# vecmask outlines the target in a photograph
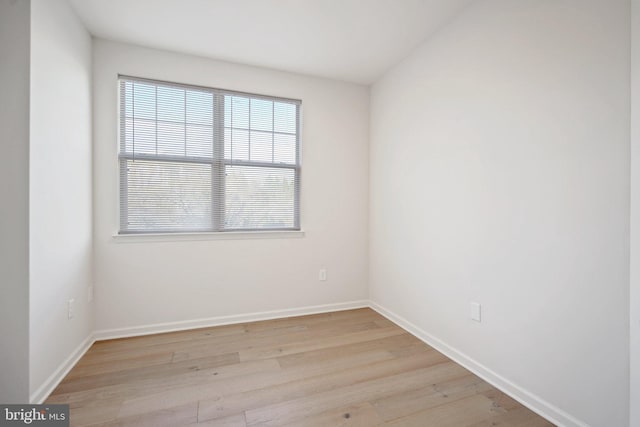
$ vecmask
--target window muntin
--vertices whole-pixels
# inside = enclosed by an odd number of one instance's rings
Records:
[[[119,152],[120,174],[120,234],[142,233],[272,230],[299,230],[300,156],[300,101],[120,76],[119,80],[120,98],[120,135]]]

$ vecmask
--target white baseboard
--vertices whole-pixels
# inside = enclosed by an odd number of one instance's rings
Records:
[[[219,326],[233,324],[290,317],[354,309],[368,307],[368,301],[364,300],[356,301],[303,307],[291,309],[286,309],[216,317],[183,321],[161,323],[150,325],[111,329],[99,330],[94,332],[95,341],[111,339],[146,335],[207,327]]]
[[[160,323],[152,325],[93,331],[59,367],[30,397],[31,403],[42,403],[86,352],[95,341],[160,333],[257,321],[347,310],[369,307],[470,371],[558,426],[569,427],[588,427],[588,425],[532,393],[515,384],[413,324],[407,320],[373,301],[361,300],[357,301],[251,313],[175,322]]]
[[[93,334],[89,334],[87,337],[53,373],[37,390],[30,395],[30,402],[34,404],[41,404],[47,398],[87,351],[92,346],[95,341]]]
[[[376,311],[405,330],[465,368],[511,397],[556,425],[563,427],[588,427],[588,425],[532,393],[515,384],[447,344],[398,315],[375,302],[369,300],[369,307]]]
[[[95,341],[118,338],[138,336],[207,327],[281,318],[346,310],[368,307],[368,300],[356,301],[270,311],[251,313],[240,315],[223,316],[185,321],[162,323],[152,325],[95,331],[86,338],[56,370],[30,397],[30,403],[41,404],[46,399],[93,344]]]

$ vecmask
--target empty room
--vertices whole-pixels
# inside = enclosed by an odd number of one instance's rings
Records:
[[[0,170],[0,425],[143,426],[495,426],[640,427],[640,0],[0,0],[0,131],[3,153]]]

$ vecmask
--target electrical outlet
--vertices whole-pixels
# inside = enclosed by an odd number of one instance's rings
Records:
[[[318,274],[319,281],[326,281],[327,279],[327,271],[325,268],[321,268],[319,271],[319,276]]]
[[[74,313],[75,305],[75,301],[73,298],[68,300],[68,318],[69,320],[74,318],[75,312]]]
[[[92,302],[94,297],[94,287],[93,285],[89,285],[87,288],[87,300],[88,302]]]
[[[480,322],[481,322],[481,307],[480,303],[475,302],[471,302],[470,305],[470,318],[475,321]]]

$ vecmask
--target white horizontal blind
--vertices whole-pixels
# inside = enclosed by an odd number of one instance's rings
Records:
[[[300,101],[121,76],[119,80],[120,98],[120,136],[119,151],[120,173],[120,233],[136,233],[259,230],[299,230],[300,158]]]

